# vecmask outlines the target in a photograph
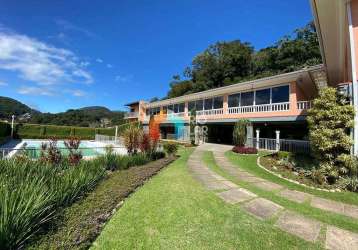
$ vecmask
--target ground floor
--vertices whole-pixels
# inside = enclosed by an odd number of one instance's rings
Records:
[[[173,123],[164,123],[160,124],[161,139],[168,139],[186,141],[190,141],[190,135],[192,132],[194,136],[202,138],[197,140],[213,143],[233,145],[233,131],[236,120],[232,121],[224,121],[208,122],[196,125],[197,128],[190,128],[190,125],[186,123],[179,124]],[[308,140],[308,129],[307,122],[303,119],[299,119],[295,120],[253,120],[247,128],[248,138],[257,138],[257,134],[260,138],[273,139],[277,139],[277,131],[279,131],[279,138],[289,140]]]

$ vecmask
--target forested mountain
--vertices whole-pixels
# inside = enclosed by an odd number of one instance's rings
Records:
[[[10,119],[12,115],[20,116],[26,113],[34,114],[39,112],[16,100],[8,97],[1,97],[0,95],[0,119]]]
[[[52,113],[42,113],[31,108],[22,103],[10,98],[6,97],[0,97],[0,119],[4,119],[9,120],[12,114],[16,115],[18,121],[24,114],[28,113],[31,115],[25,118],[27,119],[22,119],[21,122],[25,122],[40,124],[66,125],[71,126],[98,127],[105,127],[120,124],[124,122],[123,120],[124,112],[120,111],[112,111],[104,107],[98,106],[79,108],[81,109],[71,109],[64,112],[54,114]]]
[[[292,71],[300,69],[304,67],[321,63],[321,56],[315,27],[313,21],[302,28],[295,30],[292,36],[287,36],[281,39],[271,46],[255,51],[253,47],[250,43],[237,40],[229,42],[219,42],[210,46],[203,52],[194,57],[191,66],[186,68],[181,76],[176,74],[170,84],[170,90],[167,95],[167,99],[187,94],[232,84],[240,82]]]

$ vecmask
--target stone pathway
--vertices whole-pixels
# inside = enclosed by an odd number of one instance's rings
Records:
[[[197,147],[188,160],[188,166],[193,176],[209,190],[215,191],[218,196],[226,202],[230,204],[239,204],[245,211],[262,220],[278,218],[274,226],[284,231],[311,242],[316,242],[319,238],[321,230],[325,225],[315,220],[287,210],[283,207],[269,200],[260,197],[246,189],[238,187],[236,184],[226,179],[209,169],[202,161],[202,156],[205,151],[213,151],[216,163],[227,172],[239,180],[249,182],[259,188],[265,190],[277,192],[277,194],[290,200],[300,203],[310,201],[312,206],[328,211],[339,213],[356,218],[357,211],[355,206],[348,205],[339,203],[343,206],[337,206],[336,202],[324,199],[298,191],[285,189],[283,186],[277,184],[255,176],[232,165],[223,153],[232,148],[220,145],[205,144]],[[358,234],[354,233],[328,225],[325,240],[325,247],[328,249],[358,249]]]

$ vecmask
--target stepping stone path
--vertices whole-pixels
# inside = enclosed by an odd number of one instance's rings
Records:
[[[286,232],[301,238],[307,241],[314,242],[318,240],[322,225],[320,222],[286,210],[281,206],[269,200],[260,197],[246,189],[240,188],[234,183],[217,174],[208,168],[202,161],[202,156],[205,151],[213,151],[217,165],[223,169],[238,180],[248,182],[257,187],[266,191],[276,192],[280,196],[297,203],[310,202],[311,206],[327,211],[349,216],[354,218],[358,218],[358,207],[317,197],[313,195],[298,191],[285,189],[282,185],[277,184],[255,176],[234,166],[225,156],[224,153],[232,148],[229,146],[208,144],[204,144],[196,148],[190,157],[187,164],[194,177],[200,182],[209,190],[214,190],[221,199],[230,204],[240,204],[244,210],[258,218],[264,220],[273,218],[277,215],[279,215],[277,220],[274,226]],[[335,250],[354,249],[358,249],[358,234],[344,230],[328,225],[325,237],[325,248]]]
[[[315,220],[309,219],[295,213],[289,212],[285,212],[282,216],[281,215],[276,223],[276,226],[280,228],[282,230],[298,236],[303,239],[307,241],[314,242],[316,241],[319,235],[321,227],[321,224]]]
[[[274,215],[281,210],[283,210],[283,207],[273,202],[263,198],[259,198],[251,201],[243,205],[243,208],[248,212],[261,219],[268,219],[272,217]]]

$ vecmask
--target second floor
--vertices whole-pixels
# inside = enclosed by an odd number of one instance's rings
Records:
[[[135,102],[135,110],[139,111],[134,115],[138,120],[144,123],[149,122],[150,117],[153,116],[160,121],[167,122],[171,120],[180,119],[189,120],[190,116],[194,116],[198,119],[216,120],[227,119],[266,117],[275,117],[302,116],[306,115],[312,101],[318,93],[315,81],[315,76],[314,72],[323,71],[322,65],[318,65],[307,69],[246,82],[236,84],[214,89],[150,103],[140,102]]]

